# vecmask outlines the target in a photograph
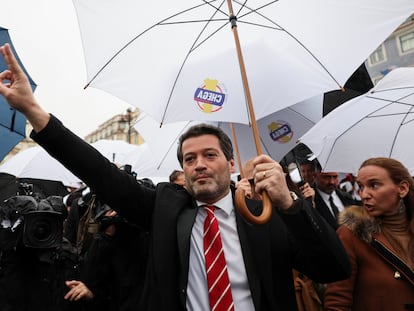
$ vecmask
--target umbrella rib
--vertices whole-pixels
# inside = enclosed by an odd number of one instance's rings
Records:
[[[405,86],[403,87],[398,87],[385,89],[379,90],[375,90],[375,89],[371,91],[371,94],[380,93],[391,91],[397,90],[414,89],[414,86]],[[412,93],[408,95],[404,97],[402,98],[404,98],[413,94],[414,93]]]
[[[237,15],[239,17],[237,18],[242,18],[253,13],[256,13],[263,17],[260,13],[257,12],[257,11],[262,9],[273,4],[277,2],[279,2],[279,0],[277,0],[271,1],[255,9],[253,9],[247,6],[246,5],[247,0],[242,4],[241,2],[237,1],[232,1],[234,2],[240,5],[241,5],[241,7]],[[239,16],[238,15],[245,6],[249,11]]]
[[[268,25],[265,25],[257,23],[250,22],[244,21],[239,21],[239,20],[237,21],[241,24],[245,24],[249,25],[256,26],[263,28],[271,29],[276,30],[285,31],[279,27],[272,27]]]
[[[224,27],[228,25],[228,19],[225,24],[222,25],[215,30],[196,45],[193,45],[189,52],[189,54],[191,53],[198,48],[205,42],[215,35],[217,32],[221,31]]]
[[[240,13],[245,6],[245,4],[246,4],[248,0],[245,0],[243,4],[239,3],[241,5],[239,10],[238,11],[235,15],[235,16],[239,16]],[[239,2],[235,1],[233,1],[237,3]]]
[[[351,129],[356,125],[360,123],[363,119],[368,117],[372,114],[384,108],[382,107],[372,112],[367,115],[362,117],[354,123],[352,125],[348,126],[346,130],[345,130],[339,135],[335,138],[331,148],[330,149],[329,153],[325,162],[325,166],[329,161],[337,143],[340,138],[344,135]]]
[[[225,0],[221,1],[221,5],[217,8],[213,6],[216,10],[215,11],[207,21],[206,23],[200,32],[196,37],[193,43],[185,57],[178,71],[170,92],[168,98],[161,120],[161,126],[164,122],[164,120],[171,101],[172,95],[173,93],[179,77],[191,53],[207,40],[213,36],[213,35],[219,31],[224,28],[225,25],[227,25],[228,21],[222,25],[217,29],[200,42],[198,42],[198,41],[205,30],[211,21],[217,13],[218,12],[222,12],[218,9],[224,4]]]
[[[362,122],[363,119],[368,118],[380,117],[382,116],[381,115],[372,116],[373,114],[378,112],[392,104],[395,103],[412,106],[411,107],[408,112],[403,113],[387,114],[386,115],[397,115],[401,114],[405,115],[404,119],[402,120],[405,120],[408,115],[408,114],[412,113],[413,106],[406,103],[403,103],[399,101],[401,100],[408,97],[412,95],[413,94],[410,94],[393,101],[373,96],[365,96],[368,98],[382,101],[389,102],[388,104],[373,111],[360,119],[350,126],[348,128],[335,138],[335,140],[332,145],[332,147],[327,158],[326,164],[329,160],[333,152],[333,150],[338,140],[357,124],[361,122]],[[395,135],[394,138],[390,151],[389,156],[390,158],[395,144],[395,140],[397,135]],[[402,121],[397,132],[398,133],[402,125],[404,125]]]
[[[395,134],[394,137],[393,141],[391,145],[389,156],[390,157],[391,157],[393,152],[397,137],[402,127],[405,123],[406,122],[404,122],[409,114],[413,112],[412,111],[413,107],[411,105],[411,107],[407,113],[406,113],[398,127],[398,129]]]
[[[251,8],[247,6],[243,5],[244,6],[250,10],[250,12],[249,12],[244,15],[239,17],[240,18],[249,14],[255,13],[264,19],[275,25],[277,30],[281,30],[283,31],[290,37],[294,40],[313,58],[325,71],[331,78],[339,87],[339,88],[343,89],[343,87],[330,72],[327,67],[323,64],[321,60],[320,60],[297,38],[291,33],[281,26],[258,11],[259,10],[265,7],[273,4],[279,1],[277,0],[268,3],[256,9]],[[235,2],[241,4],[237,1],[233,1]]]
[[[212,2],[216,2],[216,0],[210,1],[203,0],[203,1],[205,4],[210,6],[214,8],[215,10],[216,8],[216,12],[219,12],[223,14],[228,17],[228,13],[224,11],[221,10],[222,5],[223,7],[224,1],[222,1],[220,5],[217,7],[211,4]],[[215,14],[216,13],[212,14],[215,15]]]
[[[218,19],[213,19],[195,20],[182,21],[172,22],[164,22],[159,24],[160,26],[169,25],[187,24],[187,23],[189,24],[209,22],[215,21],[213,22],[220,21],[218,22],[228,21],[228,18],[216,18]]]
[[[165,160],[167,156],[172,148],[174,144],[174,142],[176,142],[184,131],[188,126],[191,122],[192,121],[188,121],[187,123],[181,130],[178,134],[173,141],[173,142],[169,147],[167,151],[161,159],[157,167],[157,169],[158,171]],[[180,164],[181,166],[181,163]]]
[[[395,100],[389,100],[375,97],[371,96],[367,96],[367,99],[368,98],[390,102],[386,106],[397,103],[398,104],[411,106],[407,112],[403,113],[397,113],[382,115],[377,115],[373,117],[377,117],[386,116],[399,115],[404,115],[404,116],[397,130],[390,148],[389,157],[393,156],[392,155],[398,134],[399,133],[402,126],[413,121],[405,122],[407,116],[413,113],[413,105],[408,104],[400,101],[402,100],[409,97],[413,95],[414,93],[410,93]],[[374,92],[371,93],[377,93],[385,91],[395,90],[406,89],[405,87],[400,87],[402,88],[395,88]],[[376,110],[378,111],[382,109],[384,109],[383,108]],[[410,88],[412,87],[407,87]]]
[[[277,30],[284,30],[280,28],[282,27],[272,27],[268,25],[262,25],[262,24],[245,21],[241,19],[251,14],[256,13],[260,15],[261,16],[257,11],[262,9],[279,1],[279,0],[272,1],[255,9],[252,9],[246,6],[247,0],[242,4],[241,2],[235,1],[233,2],[239,3],[241,7],[236,15],[239,23],[242,23],[255,26],[260,26],[260,27],[272,29]],[[246,9],[250,10],[242,15],[239,15],[243,8],[248,8]]]
[[[394,100],[389,100],[384,98],[380,98],[375,96],[371,96],[367,95],[366,98],[373,99],[380,101],[390,102],[389,103],[389,104],[398,103],[398,104],[412,106],[411,104],[405,103],[401,101],[403,100],[413,95],[414,95],[414,92],[411,93]],[[395,90],[404,89],[406,88],[396,88],[394,89],[388,89],[389,91],[391,90]],[[380,93],[375,91],[371,93]]]
[[[290,106],[286,108],[288,109],[286,110],[289,110],[298,115],[304,119],[314,124],[315,124],[315,122],[309,118],[304,114],[294,109]]]
[[[217,0],[213,0],[209,2],[204,1],[204,3],[196,5],[190,8],[183,10],[172,15],[152,25],[144,30],[122,46],[118,51],[113,54],[113,55],[96,73],[84,87],[84,89],[85,89],[90,86],[90,85],[104,69],[128,47],[136,40],[149,31],[158,26],[165,24],[167,24],[166,21],[185,13],[206,5],[211,5],[211,3],[210,2],[214,2]],[[217,8],[213,6],[216,10],[215,14],[218,12],[224,13],[223,12],[218,10]]]

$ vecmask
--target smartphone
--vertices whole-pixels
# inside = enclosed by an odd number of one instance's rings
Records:
[[[300,170],[298,166],[295,162],[291,162],[287,167],[289,175],[292,181],[299,187],[303,186],[305,183],[305,182],[302,177],[301,174]]]

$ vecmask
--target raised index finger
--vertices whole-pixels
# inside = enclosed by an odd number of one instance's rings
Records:
[[[0,51],[5,61],[5,62],[9,69],[10,70],[14,73],[19,73],[22,71],[13,53],[9,44],[7,43],[0,47]]]

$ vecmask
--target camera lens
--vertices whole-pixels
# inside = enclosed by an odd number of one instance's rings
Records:
[[[52,232],[51,225],[47,220],[43,219],[38,222],[33,224],[32,231],[33,229],[32,233],[34,237],[35,238],[40,241],[43,240],[45,240],[49,238]]]
[[[55,247],[60,244],[62,240],[63,230],[63,225],[62,218],[60,213],[49,211],[33,211],[35,212],[30,212],[25,215],[25,220],[23,238],[24,245],[27,247],[38,248],[48,248]]]

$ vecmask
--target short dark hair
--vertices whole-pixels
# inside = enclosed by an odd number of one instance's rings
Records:
[[[304,165],[308,165],[313,166],[311,167],[315,169],[316,167],[315,163],[313,163],[315,162],[307,159],[303,160],[299,160],[298,162],[300,166]]]
[[[169,176],[169,181],[172,183],[177,180],[177,178],[181,175],[185,173],[181,170],[173,170],[171,174]]]
[[[202,123],[203,124],[198,124],[191,127],[184,133],[180,136],[179,141],[177,152],[177,158],[182,168],[183,166],[183,160],[182,145],[184,141],[190,138],[196,137],[204,135],[213,135],[217,137],[219,141],[220,147],[226,158],[229,162],[233,157],[233,148],[232,143],[230,139],[226,133],[220,128],[216,126]]]

